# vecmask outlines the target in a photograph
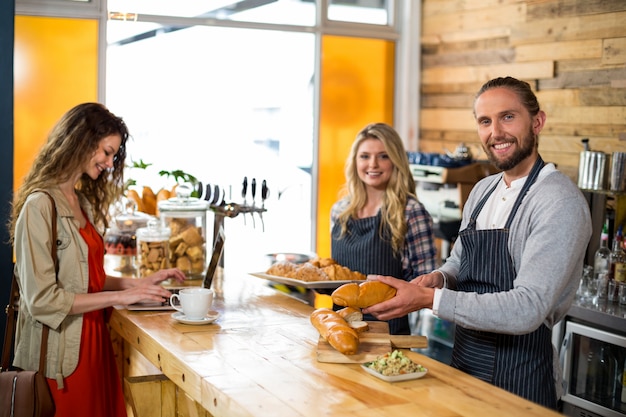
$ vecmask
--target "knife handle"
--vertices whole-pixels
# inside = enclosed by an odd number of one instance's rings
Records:
[[[248,181],[247,176],[244,176],[242,187],[242,198],[245,200],[247,192]]]
[[[254,201],[256,193],[256,178],[253,178],[251,181],[251,193],[253,201]]]

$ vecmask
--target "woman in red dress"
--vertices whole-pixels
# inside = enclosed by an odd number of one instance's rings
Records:
[[[14,366],[30,370],[38,369],[42,323],[50,327],[46,361],[46,376],[54,398],[58,416],[126,416],[126,408],[106,321],[106,309],[116,305],[127,305],[142,301],[164,301],[171,294],[160,285],[165,279],[184,280],[184,274],[178,269],[162,270],[144,279],[124,279],[107,276],[104,270],[104,247],[102,235],[107,226],[107,215],[110,204],[120,198],[123,188],[123,171],[126,153],[125,148],[128,132],[123,121],[99,103],[83,103],[69,110],[54,127],[15,197],[11,215],[10,234],[15,251],[15,273],[20,289],[20,310],[17,327]],[[54,198],[58,216],[53,220],[50,199],[41,191],[45,191]],[[50,228],[54,220],[57,224],[57,240],[53,241]],[[58,263],[55,267],[51,254],[52,247],[57,249]]]

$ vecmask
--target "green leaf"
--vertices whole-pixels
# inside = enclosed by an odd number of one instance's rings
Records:
[[[145,163],[141,158],[138,162],[136,161],[132,161],[132,168],[133,168],[145,169],[154,164],[149,163]]]
[[[170,171],[163,170],[159,171],[159,176],[173,177],[178,184],[182,178],[182,182],[188,182],[192,184],[192,185],[196,185],[198,182],[197,178],[194,176],[181,170],[174,170]]]

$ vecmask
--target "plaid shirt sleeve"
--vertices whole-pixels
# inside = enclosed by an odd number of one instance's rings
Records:
[[[348,200],[344,198],[335,202],[331,208],[330,222],[330,226],[331,232],[332,234],[332,229],[337,221],[339,216],[346,208],[348,204]]]
[[[404,280],[410,280],[420,275],[431,272],[436,269],[436,251],[432,218],[423,205],[412,197],[410,197],[407,202],[405,213],[408,228],[405,242],[404,253],[402,261],[403,273]]]

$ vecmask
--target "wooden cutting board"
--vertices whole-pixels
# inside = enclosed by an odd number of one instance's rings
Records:
[[[423,336],[411,335],[413,336],[390,336],[388,323],[379,321],[368,322],[370,330],[360,333],[360,340],[359,351],[354,355],[344,355],[336,350],[325,340],[320,336],[317,348],[317,358],[319,362],[336,363],[362,363],[376,359],[377,357],[389,352],[394,348],[423,348],[427,347],[427,338]]]

